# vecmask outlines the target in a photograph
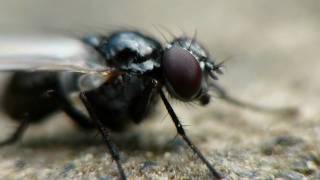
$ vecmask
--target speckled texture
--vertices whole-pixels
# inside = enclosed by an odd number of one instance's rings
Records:
[[[197,28],[198,38],[218,60],[228,59],[226,75],[219,80],[233,95],[248,101],[273,107],[294,106],[300,113],[292,115],[280,115],[254,112],[230,105],[217,98],[206,108],[185,104],[172,100],[174,107],[187,129],[187,133],[219,171],[229,179],[320,179],[320,115],[319,111],[320,73],[320,51],[319,18],[320,6],[318,1],[282,1],[272,3],[266,0],[260,1],[197,1],[195,5],[181,1],[163,1],[155,3],[140,1],[115,3],[111,1],[68,1],[61,7],[49,0],[21,2],[16,0],[2,4],[0,8],[0,24],[4,25],[1,31],[63,31],[67,34],[76,30],[81,33],[92,32],[105,32],[123,27],[142,29],[162,39],[153,25],[169,37],[163,26],[176,34],[181,34],[180,28],[192,35]],[[0,179],[97,179],[102,180],[117,179],[117,170],[106,150],[96,133],[87,133],[78,131],[64,114],[59,114],[44,123],[30,128],[21,142],[0,150]],[[154,116],[148,121],[123,134],[113,134],[113,138],[120,149],[123,165],[129,179],[210,179],[207,169],[189,150],[179,138],[175,138],[176,132],[161,102]],[[16,125],[1,113],[0,135],[2,139],[9,135]]]

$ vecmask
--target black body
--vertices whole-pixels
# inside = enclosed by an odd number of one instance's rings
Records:
[[[222,177],[213,167],[186,135],[183,127],[165,95],[163,89],[164,87],[172,97],[184,102],[199,101],[201,106],[209,103],[208,84],[208,78],[216,79],[217,73],[221,75],[221,66],[210,60],[203,47],[196,42],[194,38],[176,38],[164,48],[158,41],[138,32],[128,31],[124,32],[117,32],[107,37],[101,36],[89,36],[83,39],[85,43],[99,52],[109,68],[115,69],[112,79],[108,80],[98,87],[86,91],[78,89],[76,83],[79,78],[79,74],[67,72],[16,72],[5,88],[1,104],[7,114],[22,122],[13,135],[4,142],[0,142],[0,146],[9,144],[17,140],[26,128],[27,124],[39,122],[52,113],[62,109],[81,127],[85,129],[98,128],[113,159],[117,165],[121,179],[127,179],[120,161],[118,152],[110,139],[109,130],[122,130],[132,123],[139,123],[150,113],[154,103],[161,98],[176,128],[178,133],[192,150],[208,168],[212,175],[218,179]],[[81,112],[69,98],[72,92],[78,92],[81,100],[88,113]]]
[[[113,130],[122,130],[132,122],[139,123],[150,111],[150,104],[154,102],[156,94],[153,90],[152,78],[160,78],[160,57],[161,45],[156,41],[137,32],[119,32],[107,37],[99,37],[100,44],[96,48],[107,61],[107,65],[127,72],[111,82],[107,82],[102,86],[91,91],[86,92],[89,100],[97,111],[99,116],[107,127]],[[76,115],[68,110],[73,104],[67,98],[71,90],[64,88],[65,84],[73,84],[73,78],[69,78],[64,76],[71,76],[70,74],[64,75],[57,72],[16,72],[9,82],[3,95],[2,106],[7,114],[17,120],[27,120],[32,123],[44,120],[45,117],[59,110],[63,110],[72,117]],[[77,112],[84,120],[90,123],[89,118],[84,119],[86,115],[81,112]],[[84,39],[85,43],[90,43],[89,38],[98,38],[96,37],[89,37]],[[80,122],[80,126],[84,128],[90,128],[93,126],[87,125],[82,125]],[[70,79],[69,81],[61,83],[61,78]],[[144,64],[147,60],[151,66],[145,67]]]

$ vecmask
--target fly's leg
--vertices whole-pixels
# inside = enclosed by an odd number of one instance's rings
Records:
[[[20,139],[27,128],[29,124],[27,119],[24,119],[19,125],[16,129],[14,133],[8,138],[0,142],[0,147],[1,147],[5,146],[10,145],[16,142]]]
[[[74,104],[67,98],[69,95],[59,87],[57,90],[58,91],[51,92],[51,94],[50,94],[53,98],[58,99],[58,101],[62,103],[61,106],[62,110],[81,128],[85,130],[94,128],[94,124],[93,124],[88,116],[75,107],[74,108]]]
[[[196,146],[194,145],[186,134],[181,123],[178,118],[173,109],[169,103],[162,90],[160,90],[160,95],[163,102],[165,106],[175,125],[178,133],[192,150],[201,160],[207,167],[212,174],[216,179],[222,179],[222,175],[216,170],[204,156]]]
[[[89,129],[87,130],[94,128],[94,124],[91,121],[89,117],[88,117],[83,113],[74,107],[69,103],[65,103],[62,108],[65,113],[79,126],[83,129]]]
[[[212,82],[211,81],[210,86],[215,90],[219,97],[227,102],[240,107],[250,109],[256,111],[270,113],[274,113],[290,115],[295,114],[297,113],[297,109],[293,107],[278,107],[280,108],[272,107],[261,106],[259,105],[253,104],[243,101],[232,96],[222,87],[216,83]]]
[[[85,94],[86,93],[80,93],[80,98],[83,102],[93,122],[96,126],[101,134],[104,141],[111,155],[113,160],[116,162],[120,177],[122,180],[126,180],[126,176],[120,162],[119,153],[116,147],[111,141],[110,137],[110,133],[109,129],[106,128],[96,114],[95,110],[90,103],[87,98]]]

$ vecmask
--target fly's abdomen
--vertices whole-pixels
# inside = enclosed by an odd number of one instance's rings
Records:
[[[56,73],[48,72],[27,72],[19,72],[14,74],[9,82],[5,88],[1,101],[2,108],[11,118],[19,120],[26,119],[32,121],[39,121],[55,111],[59,108],[60,104],[59,100],[56,96],[58,88],[58,82]]]

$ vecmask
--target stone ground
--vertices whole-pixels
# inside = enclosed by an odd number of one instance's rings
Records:
[[[230,1],[226,2],[202,1],[192,4],[181,1],[163,1],[155,3],[140,1],[132,3],[126,2],[70,1],[61,6],[57,2],[32,0],[27,2],[13,1],[4,3],[0,8],[0,22],[3,31],[62,31],[68,33],[78,30],[82,33],[93,31],[103,32],[122,27],[142,29],[162,39],[155,27],[168,36],[164,26],[175,34],[182,34],[181,29],[191,36],[197,28],[197,37],[218,60],[228,59],[226,74],[219,81],[235,96],[246,101],[271,107],[292,107],[298,112],[291,114],[263,113],[237,107],[215,98],[209,106],[205,107],[181,103],[172,100],[174,106],[187,129],[187,133],[219,171],[229,179],[320,179],[320,114],[318,110],[320,106],[319,94],[320,90],[319,72],[320,28],[319,19],[320,5],[318,1],[283,1],[273,4],[268,1]],[[79,132],[64,114],[57,114],[44,123],[30,127],[20,143],[0,149],[0,179],[117,179],[117,169],[107,153],[104,145],[95,133]],[[210,179],[207,169],[189,150],[176,135],[174,127],[160,102],[154,116],[144,123],[123,134],[114,134],[113,138],[120,149],[123,165],[129,179]],[[16,125],[2,113],[0,138],[5,139]]]

